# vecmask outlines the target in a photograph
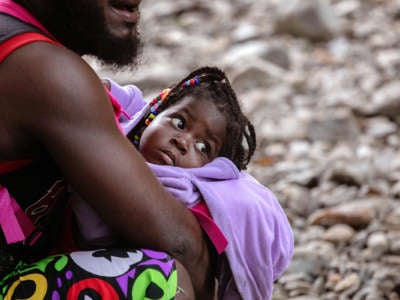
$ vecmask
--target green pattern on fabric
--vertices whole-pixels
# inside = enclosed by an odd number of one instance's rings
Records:
[[[171,274],[167,281],[165,277],[159,270],[148,269],[141,273],[137,278],[132,288],[132,299],[155,300],[169,300],[174,299],[177,289],[177,273],[175,269]],[[148,290],[151,285],[156,285],[159,289],[163,291],[163,295],[158,298],[149,298],[147,294]]]

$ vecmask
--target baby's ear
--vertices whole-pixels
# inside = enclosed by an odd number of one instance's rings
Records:
[[[105,87],[109,92],[111,88],[111,84],[109,80],[105,79],[101,79],[102,82]]]

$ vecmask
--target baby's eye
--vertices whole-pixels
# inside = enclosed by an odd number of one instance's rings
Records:
[[[174,126],[180,129],[184,129],[185,123],[183,118],[177,116],[172,118],[172,122]]]
[[[208,154],[210,152],[210,148],[208,144],[204,142],[196,142],[196,144],[195,145],[198,150],[202,153]]]

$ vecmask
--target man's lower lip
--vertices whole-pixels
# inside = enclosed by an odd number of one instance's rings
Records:
[[[138,20],[138,13],[137,11],[133,11],[133,12],[123,9],[119,9],[114,7],[111,7],[111,10],[120,17],[126,22],[129,23],[136,24]]]

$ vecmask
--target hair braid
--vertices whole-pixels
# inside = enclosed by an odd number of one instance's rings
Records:
[[[198,69],[192,72],[178,83],[173,86],[157,110],[161,112],[181,100],[186,96],[197,97],[202,97],[213,102],[226,118],[227,122],[226,135],[221,152],[217,155],[226,157],[232,160],[237,167],[241,170],[245,169],[255,151],[256,145],[256,136],[254,127],[242,111],[241,106],[233,89],[228,79],[223,71],[215,67],[210,67],[206,66]],[[192,80],[198,80],[193,84],[187,84]]]

